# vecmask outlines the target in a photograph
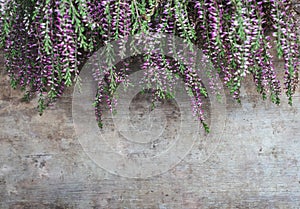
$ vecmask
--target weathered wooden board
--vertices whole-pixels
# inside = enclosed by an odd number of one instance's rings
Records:
[[[294,107],[289,107],[285,101],[278,107],[267,101],[262,101],[251,84],[251,80],[246,81],[242,90],[242,105],[237,104],[227,94],[226,112],[222,113],[226,119],[226,125],[220,136],[220,141],[209,141],[209,137],[204,141],[199,137],[189,154],[177,165],[165,173],[145,179],[129,178],[114,175],[103,169],[89,157],[80,144],[74,130],[72,114],[72,90],[68,91],[62,99],[42,116],[38,115],[35,107],[36,103],[24,103],[20,101],[21,93],[8,88],[8,78],[4,73],[1,77],[0,90],[0,208],[142,208],[158,208],[162,209],[183,208],[300,208],[300,97],[299,90],[294,100]],[[170,129],[168,134],[159,145],[167,146],[165,142],[171,139],[177,131]],[[165,120],[170,124],[176,125],[178,116],[173,116],[173,120]],[[170,104],[165,107],[167,111],[179,110]],[[278,61],[277,66],[278,71],[282,68],[282,63]],[[108,159],[108,163],[116,163],[114,159]],[[182,121],[187,123],[191,121]]]

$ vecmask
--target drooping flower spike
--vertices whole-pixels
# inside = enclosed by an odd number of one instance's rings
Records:
[[[207,130],[202,103],[206,93],[205,88],[211,88],[217,95],[220,88],[216,82],[220,77],[233,95],[239,102],[239,93],[242,80],[248,75],[252,76],[258,91],[264,99],[269,96],[273,102],[279,104],[279,97],[283,88],[288,97],[290,105],[298,82],[299,60],[299,31],[297,31],[297,21],[291,0],[155,0],[38,0],[0,0],[0,48],[4,48],[6,61],[6,68],[11,80],[12,88],[20,87],[26,91],[25,97],[29,99],[36,95],[39,95],[39,109],[41,113],[49,103],[50,104],[62,95],[66,87],[70,86],[79,79],[78,75],[85,61],[100,47],[105,46],[107,50],[105,63],[99,63],[92,75],[98,83],[98,89],[95,101],[96,115],[100,125],[103,105],[107,104],[112,111],[118,102],[112,98],[118,84],[125,82],[129,84],[130,62],[137,58],[125,59],[127,45],[142,60],[141,65],[145,76],[143,80],[145,84],[154,82],[156,88],[153,92],[153,99],[165,98],[169,95],[177,79],[181,79],[185,84],[186,89],[191,98],[192,109]],[[148,53],[140,55],[132,43],[128,43],[130,35],[149,32],[150,31],[176,35],[184,39],[189,46],[197,45],[211,61],[214,67],[206,72],[210,80],[209,86],[204,87],[193,67],[180,62],[184,52],[179,50],[173,58],[165,56],[163,49],[173,51],[172,40],[168,40],[160,45],[165,47],[147,49]],[[279,81],[271,51],[275,46],[278,57],[284,60],[284,84]],[[190,63],[195,63],[197,56],[194,52],[190,50]],[[110,41],[121,40],[117,50],[112,47]],[[122,61],[118,66],[113,65],[117,55]],[[100,75],[105,75],[103,80]]]

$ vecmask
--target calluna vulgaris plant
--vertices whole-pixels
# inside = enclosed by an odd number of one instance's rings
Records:
[[[6,68],[11,80],[11,87],[20,87],[26,91],[25,97],[29,99],[38,93],[39,97],[39,112],[43,111],[45,107],[63,94],[65,88],[71,86],[77,79],[81,68],[84,63],[96,50],[105,45],[108,51],[105,65],[99,67],[93,74],[98,83],[98,90],[95,102],[96,114],[101,125],[101,104],[106,103],[112,110],[116,103],[112,96],[118,84],[131,81],[128,79],[130,59],[124,59],[121,67],[117,67],[112,64],[116,56],[125,57],[126,50],[124,46],[128,37],[139,33],[158,32],[177,35],[184,39],[188,45],[198,45],[213,64],[214,68],[208,74],[211,80],[209,88],[218,93],[218,87],[215,80],[221,77],[235,99],[239,100],[239,90],[243,79],[248,73],[252,75],[258,91],[266,99],[268,95],[274,103],[279,104],[279,97],[282,88],[288,97],[290,105],[298,82],[299,58],[299,38],[297,32],[297,21],[292,1],[287,0],[147,0],[5,0],[0,0],[1,12],[0,24],[1,32],[0,48],[4,48],[6,61]],[[145,71],[145,84],[155,81],[156,89],[152,91],[154,98],[164,98],[173,97],[170,93],[176,79],[182,79],[191,98],[193,110],[208,132],[202,105],[203,98],[207,96],[206,90],[193,67],[184,64],[177,59],[168,57],[159,49],[148,49],[149,53],[143,55],[143,62],[142,67]],[[283,87],[277,77],[274,67],[274,60],[270,52],[272,47],[276,48],[278,57],[283,59],[285,63],[285,74]],[[112,48],[110,41],[122,39],[119,49]],[[191,61],[195,61],[198,57],[191,51]],[[183,51],[177,51],[177,57],[182,56]],[[172,51],[171,43],[164,43]],[[105,79],[100,78],[104,73]],[[133,44],[128,44],[134,49]]]

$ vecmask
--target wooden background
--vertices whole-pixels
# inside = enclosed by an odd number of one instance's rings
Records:
[[[244,82],[242,90],[242,105],[237,104],[227,93],[227,99],[225,116],[226,120],[225,128],[221,135],[220,141],[211,152],[208,159],[203,162],[202,155],[205,148],[201,140],[197,141],[190,152],[179,164],[163,174],[145,179],[127,178],[112,174],[98,166],[83,150],[75,133],[72,115],[72,89],[68,90],[61,100],[53,107],[46,111],[43,116],[39,116],[36,109],[36,100],[30,103],[21,102],[22,93],[9,87],[8,77],[1,70],[0,97],[0,208],[22,209],[31,208],[155,208],[163,209],[188,208],[300,208],[300,95],[298,90],[294,99],[294,104],[291,108],[284,97],[281,105],[277,106],[267,101],[263,101],[257,93],[250,78]],[[281,60],[276,60],[276,69],[281,73],[283,64]],[[0,65],[3,66],[3,56]]]

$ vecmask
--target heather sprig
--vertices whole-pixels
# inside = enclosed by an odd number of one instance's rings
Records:
[[[172,96],[173,88],[179,78],[183,81],[187,92],[191,98],[192,109],[208,132],[202,104],[209,88],[218,95],[219,86],[217,81],[221,78],[235,99],[240,100],[239,96],[240,88],[244,78],[248,75],[252,76],[257,89],[265,100],[268,95],[274,103],[279,104],[279,97],[283,87],[291,105],[293,95],[297,87],[299,66],[299,31],[297,31],[297,21],[291,0],[193,0],[189,1],[181,0],[90,0],[0,0],[0,47],[4,49],[6,61],[6,70],[11,80],[11,87],[19,87],[26,91],[25,96],[28,99],[38,95],[38,109],[42,113],[47,106],[61,96],[66,88],[74,84],[79,78],[80,70],[87,59],[92,59],[92,54],[100,48],[105,46],[104,59],[100,61],[94,69],[93,75],[98,85],[98,89],[94,104],[96,115],[100,125],[103,106],[107,105],[112,111],[117,102],[113,96],[118,85],[122,83],[130,84],[130,64],[132,59],[125,59],[127,52],[142,57],[141,67],[144,71],[144,85],[153,85],[153,99],[163,99]],[[130,35],[145,34],[150,32],[178,36],[184,40],[184,44],[177,46],[173,45],[173,39],[165,40],[159,43],[155,43],[155,37],[149,37],[139,42],[147,47],[142,55],[135,40],[130,39]],[[194,45],[202,49],[204,54],[213,63],[213,68],[199,69],[194,64],[201,61],[193,50]],[[270,52],[275,46],[278,58],[284,60],[284,85],[281,84],[274,66],[274,58]],[[196,69],[205,70],[209,80],[209,86],[204,86]],[[110,43],[115,40],[121,40],[116,48]],[[120,58],[123,62],[115,65],[116,58]],[[175,57],[167,57],[166,53],[172,53]],[[187,61],[182,60],[187,54],[189,58]]]
[[[277,52],[279,58],[283,57],[285,64],[284,66],[285,70],[285,83],[286,94],[289,99],[289,103],[292,104],[292,96],[294,93],[298,82],[299,60],[299,41],[298,43],[299,38],[297,32],[296,34],[297,28],[295,18],[293,12],[291,12],[291,0],[286,0],[280,1],[270,0],[271,6],[271,17],[274,22],[273,27],[275,31],[273,35],[276,39]]]

